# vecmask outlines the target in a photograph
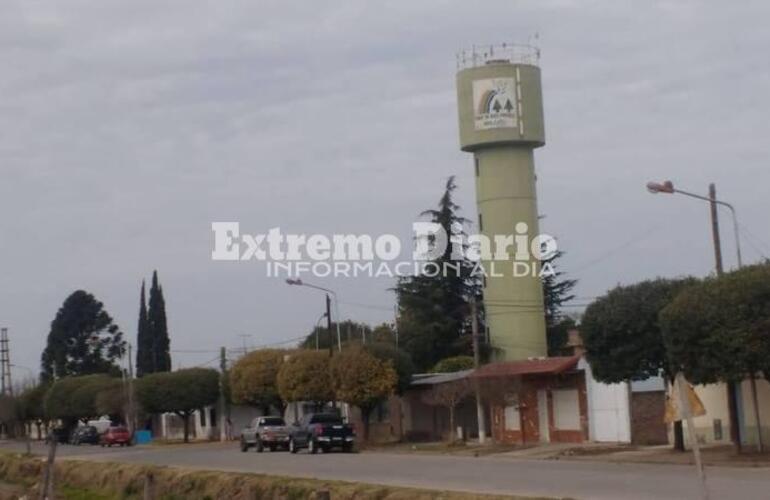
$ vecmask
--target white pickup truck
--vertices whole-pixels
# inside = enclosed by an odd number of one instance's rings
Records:
[[[273,452],[279,449],[288,450],[289,442],[289,434],[285,422],[282,417],[272,416],[264,416],[255,418],[248,427],[244,428],[241,433],[240,444],[240,448],[242,452],[246,452],[249,448],[254,447],[257,452],[261,452],[266,448]]]

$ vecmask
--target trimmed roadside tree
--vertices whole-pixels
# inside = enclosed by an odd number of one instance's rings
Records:
[[[241,358],[234,364],[229,373],[230,388],[232,400],[237,404],[253,405],[261,408],[266,416],[272,407],[277,408],[282,416],[286,405],[278,390],[278,374],[284,362],[284,358],[289,355],[290,351],[275,349],[263,349],[251,352]]]
[[[204,368],[191,368],[170,372],[165,372],[148,375],[137,381],[136,386],[137,398],[143,409],[149,413],[157,414],[164,413],[173,413],[182,418],[184,426],[184,443],[189,442],[189,431],[190,417],[195,411],[215,403],[219,395],[219,374],[216,370]]]
[[[664,279],[649,280],[628,286],[618,286],[590,304],[583,315],[580,329],[586,350],[586,356],[595,378],[606,383],[614,383],[645,379],[663,374],[670,378],[675,375],[669,368],[659,317],[660,312],[679,292],[695,283],[694,278],[676,279]],[[675,449],[684,450],[683,434],[680,422],[675,427]]]
[[[327,402],[335,399],[329,369],[329,354],[323,351],[298,350],[289,355],[280,368],[278,374],[277,382],[279,395],[284,401],[293,402],[306,401],[315,403],[318,408]]]
[[[103,391],[112,391],[120,381],[107,375],[100,374],[75,377],[66,377],[58,380],[52,385],[45,398],[45,409],[48,419],[61,419],[67,428],[73,426],[79,421],[85,423],[89,420],[97,418],[102,415],[96,404],[97,397]]]
[[[770,374],[770,265],[762,264],[748,267],[713,278],[708,278],[678,294],[671,303],[661,311],[660,318],[672,367],[678,371],[682,371],[690,382],[697,384],[708,384],[718,382],[740,382],[748,378],[751,382],[756,421],[761,419],[757,408],[756,377],[760,375],[767,379]]]
[[[393,393],[396,387],[398,378],[395,370],[389,361],[381,361],[361,348],[349,348],[331,358],[331,378],[336,398],[360,409],[363,426],[363,440],[368,441],[370,416],[377,405]]]
[[[383,342],[366,343],[363,347],[365,350],[376,358],[382,361],[390,362],[396,373],[397,377],[395,392],[400,395],[410,386],[415,368],[410,356],[406,352],[396,348],[394,344]]]
[[[37,429],[39,438],[42,438],[42,426],[47,421],[44,404],[46,395],[50,387],[41,383],[35,386],[28,388],[21,393],[18,398],[23,419],[28,425],[31,431],[31,425],[35,425]]]

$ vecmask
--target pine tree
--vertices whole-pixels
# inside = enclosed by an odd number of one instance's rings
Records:
[[[170,348],[170,343],[167,326],[167,321],[165,307],[165,302],[162,289],[158,282],[157,271],[154,271],[150,290],[149,303],[148,319],[150,338],[152,366],[152,373],[171,371]]]
[[[143,280],[142,284],[140,298],[140,307],[137,331],[137,343],[136,368],[137,378],[142,376],[153,372],[152,349],[152,339],[150,331],[145,293],[145,283]]]
[[[420,275],[401,278],[395,289],[399,307],[399,329],[402,348],[409,353],[418,369],[427,370],[440,360],[452,356],[472,353],[469,316],[469,297],[481,298],[481,279],[473,275],[474,263],[463,256],[458,261],[453,258],[451,245],[447,245],[445,252],[431,263],[442,271],[434,276]],[[446,183],[445,190],[436,210],[426,210],[421,215],[430,217],[431,222],[442,225],[449,239],[453,236],[464,236],[464,228],[468,221],[457,214],[460,208],[453,200],[452,195],[457,186],[451,176]]]
[[[551,274],[546,274],[542,279],[543,287],[545,315],[547,334],[548,354],[552,356],[561,355],[567,341],[568,331],[576,326],[573,319],[565,317],[561,311],[563,304],[573,300],[575,296],[571,292],[577,284],[577,280],[564,278],[564,272],[557,270],[556,260],[563,256],[563,252],[559,250],[552,256],[544,261],[544,265],[549,264],[555,272]]]
[[[91,294],[82,290],[77,290],[67,297],[51,324],[46,347],[41,356],[41,379],[45,382],[50,382],[63,377],[103,373],[114,375],[121,373],[117,363],[126,351],[122,333],[102,304]]]

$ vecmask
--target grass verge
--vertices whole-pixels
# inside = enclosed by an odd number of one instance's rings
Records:
[[[318,491],[324,490],[329,491],[331,499],[338,500],[368,499],[387,500],[498,500],[506,499],[535,500],[531,497],[509,496],[498,496],[373,485],[357,483],[303,479],[261,475],[206,471],[193,471],[177,468],[147,466],[131,464],[107,463],[66,460],[56,464],[55,478],[60,497],[69,500],[89,500],[134,499],[142,498],[146,476],[151,473],[155,479],[156,498],[166,500],[198,499],[203,500],[225,499],[242,500],[294,500],[315,498]],[[42,459],[9,454],[0,454],[0,482],[23,485],[32,490],[42,476]]]

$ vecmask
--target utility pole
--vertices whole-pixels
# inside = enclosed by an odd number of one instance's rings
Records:
[[[220,391],[219,398],[220,416],[219,420],[220,424],[220,441],[225,442],[228,436],[227,429],[226,403],[225,396],[225,381],[227,365],[226,354],[226,347],[220,347],[220,368],[221,372],[220,377]]]
[[[715,183],[709,184],[709,200],[713,242],[715,259],[715,263],[717,276],[723,276],[723,265],[721,247],[721,242],[718,218],[716,190]],[[728,380],[727,385],[728,413],[730,421],[730,435],[735,447],[739,453],[742,449],[742,439],[740,425],[738,418],[738,392],[737,383]]]
[[[134,376],[132,356],[132,345],[130,342],[128,345],[128,419],[128,426],[130,435],[133,436],[136,428],[136,415],[134,401]]]
[[[332,326],[331,313],[331,301],[330,296],[327,292],[326,297],[326,313],[328,334],[329,346],[329,357],[333,356],[333,343],[334,345],[333,338]]]
[[[3,327],[0,331],[0,394],[4,395],[13,396],[13,390],[11,378],[10,347],[9,349],[8,329]]]
[[[715,258],[716,271],[718,276],[723,275],[723,265],[721,247],[721,241],[720,237],[716,197],[716,191],[715,184],[711,183],[709,186],[709,199],[712,230],[712,235]]]
[[[472,340],[474,359],[474,365],[477,370],[480,365],[479,332],[478,333],[477,308],[475,296],[470,298],[470,305],[472,332]],[[485,414],[483,404],[481,397],[480,384],[478,379],[474,377],[474,386],[476,401],[478,427],[479,443],[484,444],[486,440]]]

